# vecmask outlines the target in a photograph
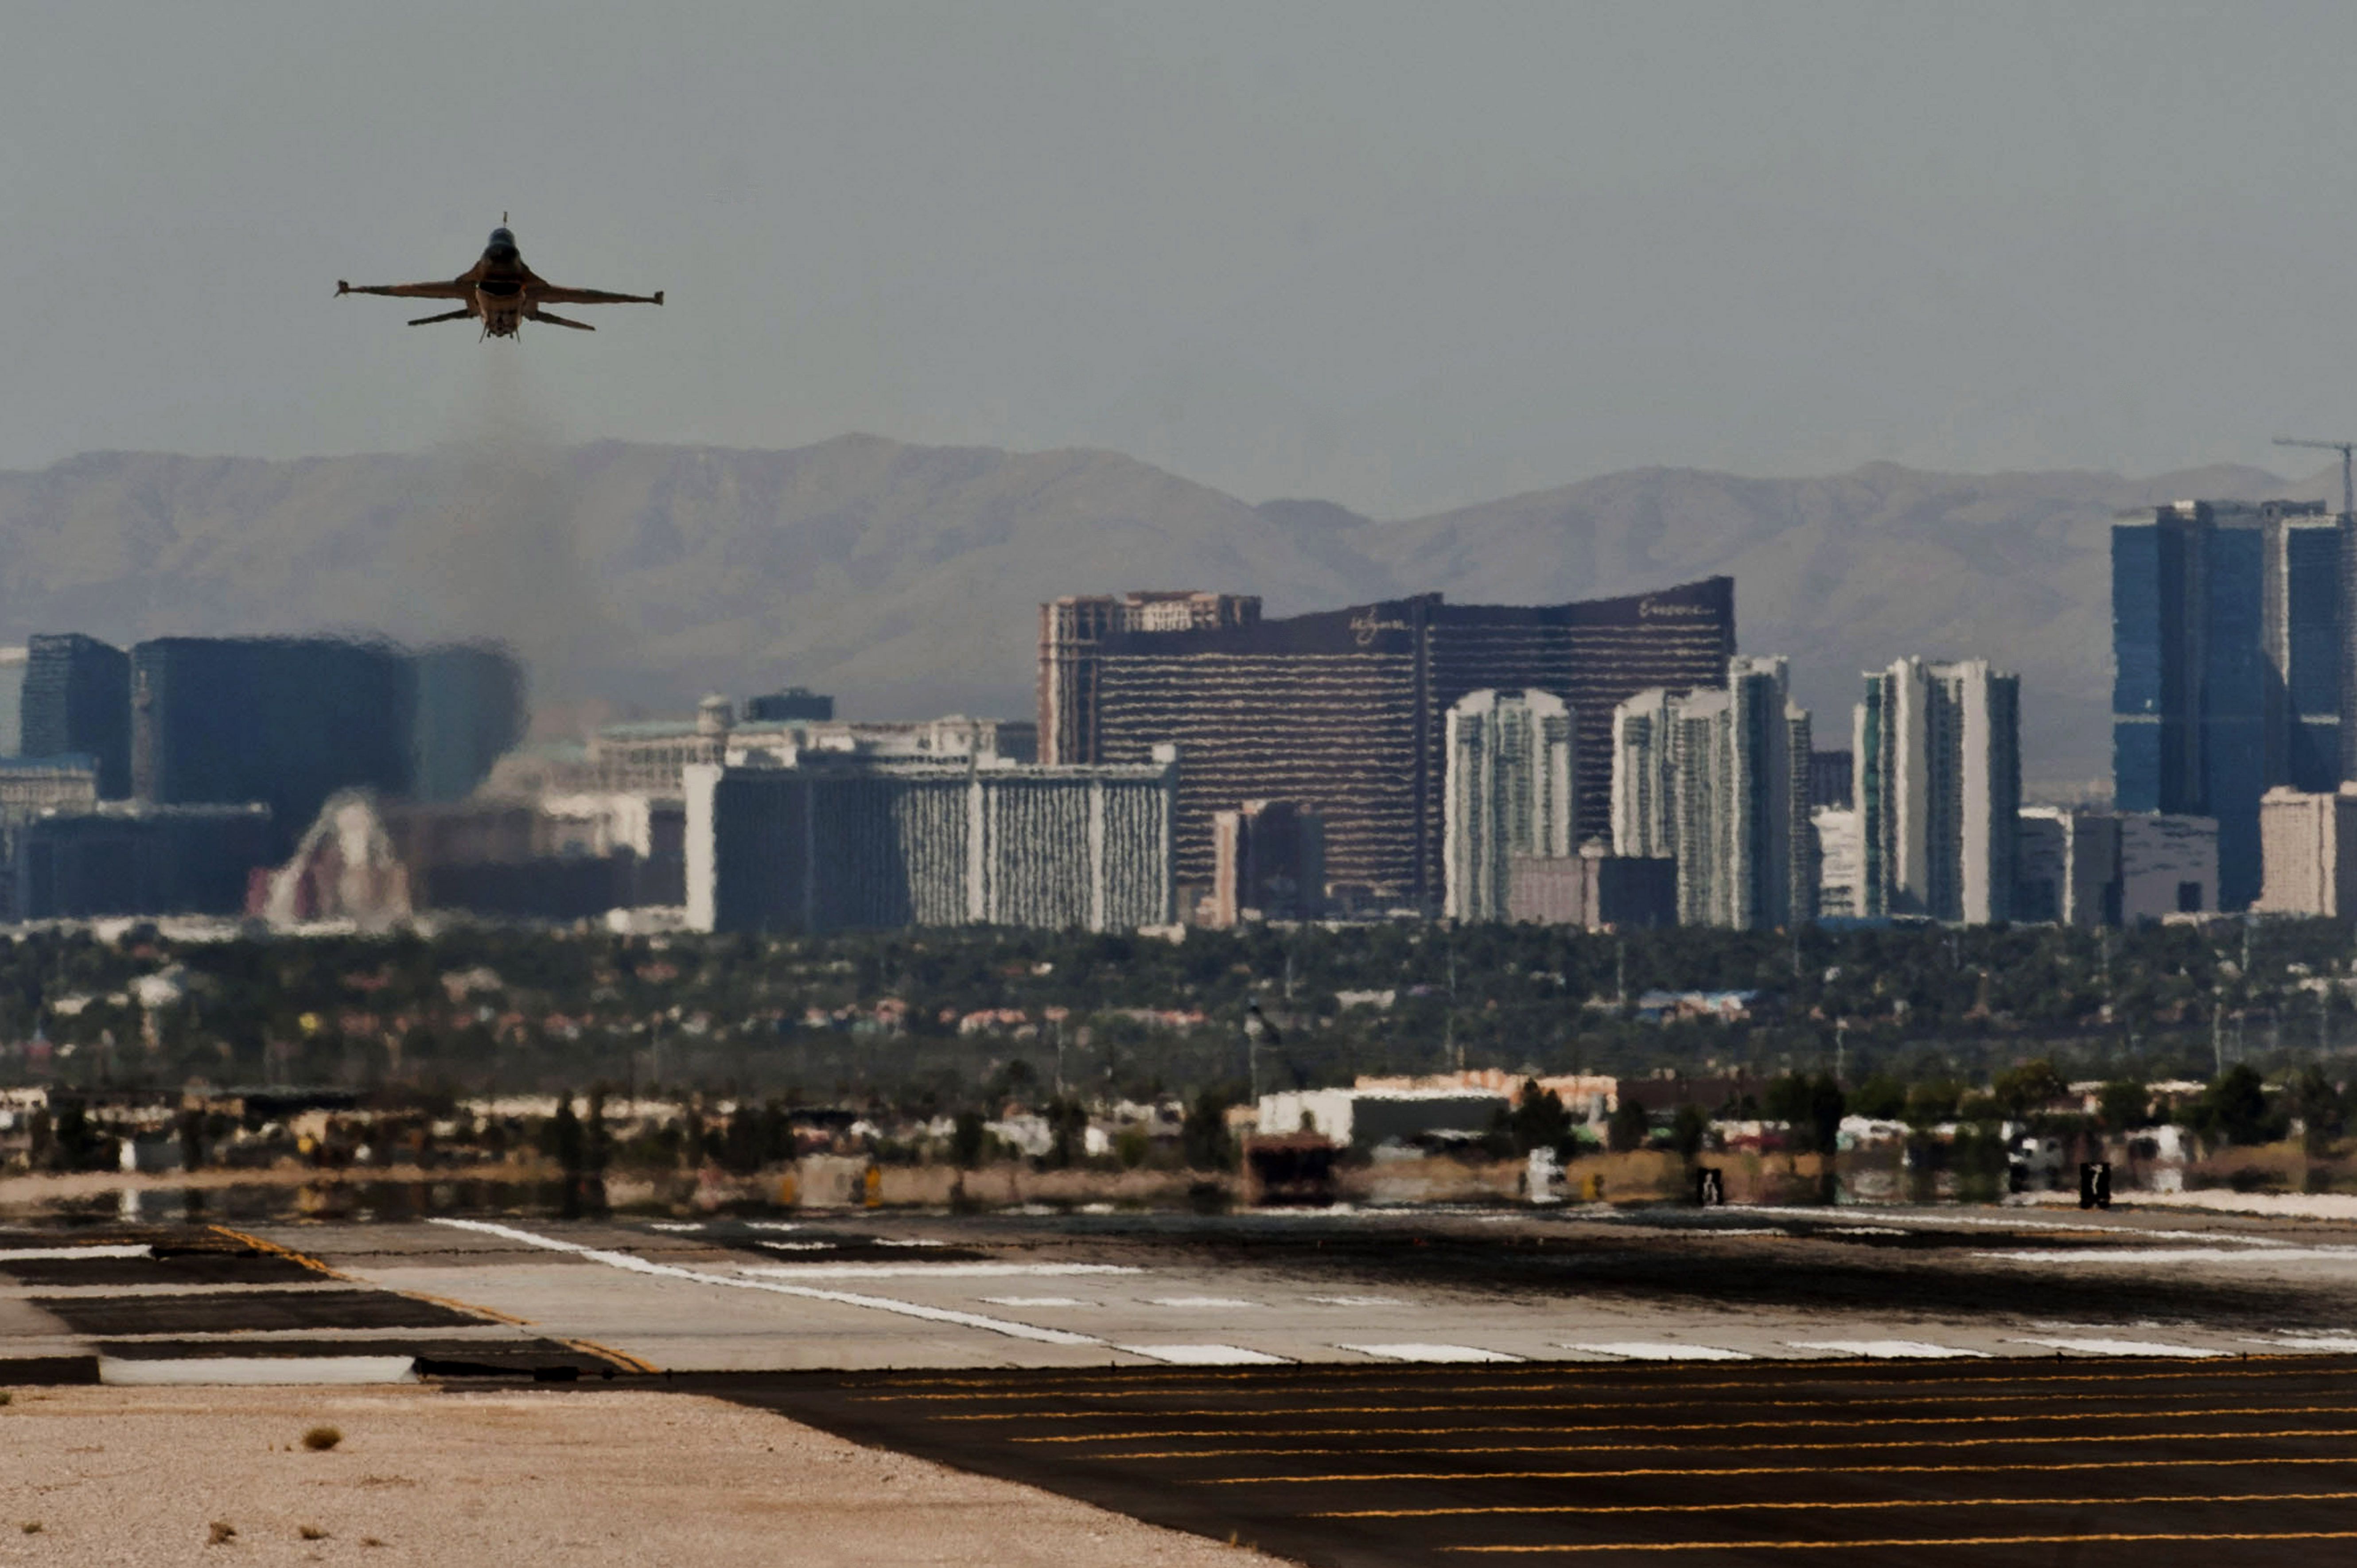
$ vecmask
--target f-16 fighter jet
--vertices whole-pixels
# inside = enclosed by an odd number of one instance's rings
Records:
[[[525,266],[503,212],[501,225],[492,231],[479,260],[469,270],[447,282],[359,286],[339,280],[337,295],[356,294],[464,302],[462,308],[410,321],[411,326],[473,318],[480,319],[483,337],[516,337],[522,320],[543,322],[587,331],[595,329],[587,324],[548,313],[547,305],[663,304],[662,291],[643,296],[554,285]]]

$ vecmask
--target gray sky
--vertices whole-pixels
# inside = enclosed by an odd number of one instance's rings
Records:
[[[1392,516],[1652,463],[1801,475],[1884,457],[1926,467],[2165,468],[2229,459],[2308,473],[2270,435],[2357,435],[2354,6],[1374,4],[534,5],[402,2],[374,6],[65,5],[12,9],[0,65],[0,466],[35,467],[93,446],[283,456],[419,447],[449,437],[494,352],[528,355],[564,435],[782,447],[859,429],[917,441],[1119,447],[1254,499],[1312,493]],[[597,336],[528,330],[520,347],[479,344],[467,326],[406,329],[403,301],[332,299],[333,284],[447,277],[469,264],[504,207],[534,268],[562,283],[672,294],[670,306],[597,310]]]

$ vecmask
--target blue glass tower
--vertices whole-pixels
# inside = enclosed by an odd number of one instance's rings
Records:
[[[2217,503],[2180,502],[2115,525],[2112,535],[2115,660],[2114,733],[2115,803],[2122,811],[2207,816],[2219,822],[2219,900],[2227,910],[2247,908],[2261,886],[2259,801],[2272,784],[2330,790],[2343,775],[2343,713],[2352,687],[2343,660],[2350,644],[2345,563],[2351,558],[2349,521],[2325,515],[2322,503]]]

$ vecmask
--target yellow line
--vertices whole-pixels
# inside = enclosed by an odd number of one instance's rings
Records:
[[[218,1224],[209,1224],[207,1228],[218,1234],[242,1243],[252,1249],[291,1261],[307,1269],[337,1280],[356,1283],[351,1276],[336,1270],[315,1258],[267,1240]]]
[[[1832,1510],[2004,1507],[2118,1507],[2152,1505],[2224,1504],[2357,1499],[2357,1491],[2205,1495],[2161,1495],[2119,1498],[1908,1498],[1837,1501],[1769,1501],[1722,1503],[1636,1505],[1508,1506],[1411,1509],[1329,1510],[1303,1514],[1305,1518],[1344,1519],[1396,1519],[1476,1516],[1575,1514],[1583,1515],[1741,1512],[1765,1510]]]
[[[650,1374],[661,1371],[658,1367],[629,1353],[584,1338],[561,1338],[557,1342],[585,1354],[606,1359],[629,1370]]]
[[[1878,1417],[1824,1421],[1762,1420],[1732,1422],[1603,1423],[1582,1425],[1579,1432],[1728,1432],[1762,1427],[1791,1431],[1826,1427],[1872,1427],[2082,1422],[2113,1419],[2155,1420],[2179,1417],[2357,1413],[2357,1406],[2338,1406],[2192,1408],[2126,1412],[2093,1411],[2059,1412]],[[1252,1436],[1264,1438],[1284,1434],[1217,1428],[1017,1436],[1008,1441],[1030,1445]],[[1562,1423],[1442,1427],[1354,1427],[1354,1435],[1419,1436],[1466,1435],[1560,1431]]]
[[[2048,1544],[2167,1542],[2236,1542],[2357,1540],[2357,1530],[2318,1531],[2094,1533],[1844,1541],[1792,1541],[1613,1542],[1543,1545],[1444,1546],[1437,1550],[1485,1553],[1570,1553],[1574,1552],[1802,1550],[1816,1552]]]
[[[2309,1376],[2353,1369],[2318,1367],[2327,1358],[2255,1356],[2248,1359],[2219,1358],[2163,1372],[2004,1373],[2005,1362],[1975,1363],[1991,1370],[1987,1375],[1912,1379],[1843,1387],[1843,1398],[1904,1399],[1953,1385],[1998,1382],[2019,1385],[2075,1383],[2184,1382]],[[1129,1400],[1164,1398],[1194,1391],[1186,1387],[1158,1386],[1100,1391],[1048,1387],[961,1394],[856,1393],[859,1402],[1001,1402],[1021,1400]],[[1720,1381],[1649,1384],[1631,1380],[1602,1384],[1573,1381],[1442,1385],[1452,1394],[1603,1391],[1624,1387],[1636,1395],[1654,1392],[1703,1393],[1762,1386],[1762,1376]],[[1886,1360],[1796,1360],[1762,1363],[1762,1371],[1797,1377],[1828,1369],[1869,1368],[1889,1370],[1894,1364]],[[1316,1391],[1312,1386],[1266,1375],[1254,1386],[1263,1390]],[[1359,1385],[1346,1391],[1383,1389],[1421,1392],[1439,1380],[1406,1383]],[[1367,1407],[1304,1407],[1348,1414],[1361,1410],[1459,1408],[1456,1406]],[[1523,1409],[1572,1409],[1601,1407],[1549,1404],[1512,1406]],[[2029,1399],[2028,1393],[1946,1398]],[[1652,1401],[1644,1408],[1675,1408],[1679,1400]],[[1010,1419],[1048,1412],[1013,1412]],[[996,1415],[942,1419],[1000,1419]],[[2028,1357],[2028,1364],[2050,1364]],[[1073,1419],[1093,1412],[1073,1412]]]
[[[1784,1476],[1978,1474],[2096,1470],[2118,1471],[2119,1460],[2071,1462],[2019,1462],[1969,1465],[1815,1466],[1759,1466],[1698,1469],[1689,1466],[1656,1466],[1606,1470],[1355,1473],[1307,1476],[1254,1476],[1179,1479],[1175,1484],[1195,1486],[1544,1480],[1588,1480],[1673,1477],[1701,1480],[1743,1476]],[[2137,1460],[2137,1469],[2203,1466],[2218,1468],[2280,1466],[2357,1465],[2357,1455],[2319,1456],[2201,1457]]]
[[[1237,1456],[1330,1456],[1432,1454],[1440,1455],[1633,1451],[1664,1451],[1701,1453],[1770,1450],[1802,1452],[1865,1448],[1878,1450],[2000,1445],[2048,1445],[2184,1441],[2233,1442],[2301,1438],[2357,1437],[2357,1427],[2250,1433],[2183,1432],[2179,1433],[2116,1433],[1973,1438],[1881,1439],[1822,1443],[1664,1444],[1637,1443],[1535,1444],[1380,1448],[1226,1447],[1193,1450],[1097,1454],[1087,1457],[1108,1461],[1206,1459]]]

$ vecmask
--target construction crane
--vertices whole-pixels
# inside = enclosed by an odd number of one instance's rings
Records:
[[[2342,442],[2278,437],[2272,444],[2281,446],[2313,448],[2337,451],[2341,456],[2343,484],[2343,515],[2357,513],[2357,481],[2352,481],[2352,451],[2357,451],[2357,442]]]

